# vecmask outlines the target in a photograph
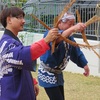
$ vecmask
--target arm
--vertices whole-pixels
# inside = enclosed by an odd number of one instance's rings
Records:
[[[30,46],[23,46],[22,43],[21,44],[18,40],[17,42],[16,40],[6,36],[6,40],[3,40],[3,41],[5,44],[5,48],[3,48],[3,55],[2,55],[7,63],[9,63],[12,67],[15,66],[19,69],[24,69],[32,71],[34,70],[34,66],[36,65],[35,60],[36,59],[44,53],[49,49],[48,43],[58,37],[57,34],[58,36],[58,29],[54,28],[55,29],[50,30],[47,36],[43,39],[42,39],[39,41],[35,43],[34,43]],[[9,56],[11,57],[8,57]]]
[[[47,37],[45,37],[41,40],[37,42],[32,44],[30,50],[31,50],[31,54],[32,60],[34,60],[41,56],[43,54],[48,50],[49,50],[49,48],[48,44],[58,37],[57,35],[58,33],[58,29],[56,28],[52,29],[51,29],[46,36]]]
[[[87,26],[83,23],[79,23],[63,31],[62,34],[63,37],[68,37],[74,32],[79,32],[83,31],[86,27]],[[62,38],[59,37],[57,40],[57,44],[58,43],[63,40],[62,39]]]
[[[87,64],[88,62],[85,57],[83,53],[80,49],[79,47],[75,47],[71,46],[70,51],[70,57],[71,61],[75,63],[76,64],[78,64],[76,65],[82,68],[84,68],[85,72],[83,74],[86,76],[88,76],[90,71],[89,72],[89,68]],[[71,37],[69,38],[73,41],[75,41],[73,37]]]
[[[49,46],[48,45],[45,41],[44,39],[41,40],[32,44],[30,48],[32,60],[34,60],[38,58],[40,56],[46,52],[46,50],[49,50]]]
[[[69,28],[62,33],[62,36],[67,37],[68,37],[74,32],[82,32],[86,27],[87,26],[83,23],[79,23]]]
[[[85,75],[83,76],[89,76],[90,70],[88,66],[89,65],[85,65],[84,67],[84,71],[86,72],[82,73]]]

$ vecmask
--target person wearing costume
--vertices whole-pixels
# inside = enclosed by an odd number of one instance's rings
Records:
[[[44,88],[50,100],[65,100],[64,93],[64,85],[63,70],[66,68],[69,61],[70,60],[74,63],[78,65],[76,66],[83,68],[85,70],[84,75],[87,76],[89,75],[89,68],[87,64],[88,62],[79,47],[77,47],[73,46],[68,43],[67,43],[60,38],[59,38],[57,39],[56,40],[56,45],[55,50],[53,54],[51,52],[51,47],[52,43],[53,42],[49,43],[50,49],[44,54],[40,57],[40,64],[38,70],[38,81],[40,86]],[[75,42],[73,35],[72,37],[73,32],[77,31],[79,32],[83,31],[86,27],[84,23],[79,23],[75,25],[74,26],[75,21],[75,17],[74,14],[68,12],[66,13],[65,13],[60,22],[58,26],[59,30],[59,34],[60,34],[65,37],[74,42]],[[44,37],[48,34],[48,30],[44,33]]]
[[[22,31],[25,23],[24,17],[25,15],[21,8],[15,7],[11,7],[9,8],[5,8],[0,14],[0,21],[1,23],[4,27],[5,28],[4,33],[0,40],[0,100],[36,100],[36,95],[34,90],[33,77],[32,79],[31,71],[35,71],[36,63],[36,59],[46,52],[46,51],[50,49],[48,43],[52,41],[58,37],[58,29],[56,28],[51,29],[46,37],[28,46],[24,46],[21,42],[17,36],[19,31]]]

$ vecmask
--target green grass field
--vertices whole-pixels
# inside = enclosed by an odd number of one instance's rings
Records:
[[[67,72],[64,71],[64,75],[65,85],[64,83],[65,91],[65,100],[100,100],[100,77],[96,77],[92,76],[86,77],[81,74],[79,74]],[[38,87],[40,88],[39,96],[38,94],[37,100],[49,100],[43,88],[42,87]],[[37,71],[36,73],[32,73],[33,77],[37,78]]]

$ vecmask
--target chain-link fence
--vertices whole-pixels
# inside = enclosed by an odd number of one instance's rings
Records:
[[[37,16],[37,18],[41,20],[45,23],[50,27],[53,27],[53,24],[55,16],[57,16],[63,9],[65,5],[65,3],[40,3],[34,4],[35,3],[31,4],[27,4],[23,6],[23,9],[26,14],[25,19],[26,19],[25,30],[38,32],[42,32],[46,30],[47,29],[33,18],[29,15],[31,14],[35,14],[33,15]],[[70,11],[71,11],[76,15],[75,11],[77,10],[75,9],[78,9],[81,16],[82,23],[83,22],[85,22],[91,18],[95,15],[95,12],[96,4],[89,4],[91,5],[85,4],[75,4],[71,7]],[[94,23],[89,26],[88,27],[87,29],[86,27],[86,34],[89,35],[94,36],[97,32],[97,23],[98,22]],[[76,23],[78,22],[77,20],[77,16],[76,19]]]

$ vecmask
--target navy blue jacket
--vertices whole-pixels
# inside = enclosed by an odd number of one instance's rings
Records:
[[[44,54],[40,57],[40,61],[44,63],[45,65],[45,66],[41,64],[40,65],[38,71],[38,77],[39,85],[43,87],[53,87],[61,85],[63,85],[64,81],[63,78],[63,76],[62,71],[60,74],[56,74],[48,71],[46,71],[44,67],[46,66],[52,68],[56,68],[62,70],[64,70],[66,68],[69,61],[70,60],[75,63],[78,67],[84,68],[85,64],[86,66],[88,62],[87,61],[84,55],[80,49],[79,47],[75,47],[63,41],[62,41],[56,46],[55,51],[52,55],[51,53],[51,49],[49,50]],[[73,37],[74,36],[70,36],[69,38],[71,41],[75,41]],[[48,31],[44,34],[44,38],[47,35]],[[52,43],[49,44],[50,48],[51,48]]]
[[[32,61],[31,56],[30,50],[30,46],[23,46],[21,42],[19,40],[11,31],[7,30],[5,30],[4,34],[0,41],[0,100],[36,100],[35,96],[33,83],[32,78],[30,71],[34,71],[34,66],[36,65],[36,61]]]

